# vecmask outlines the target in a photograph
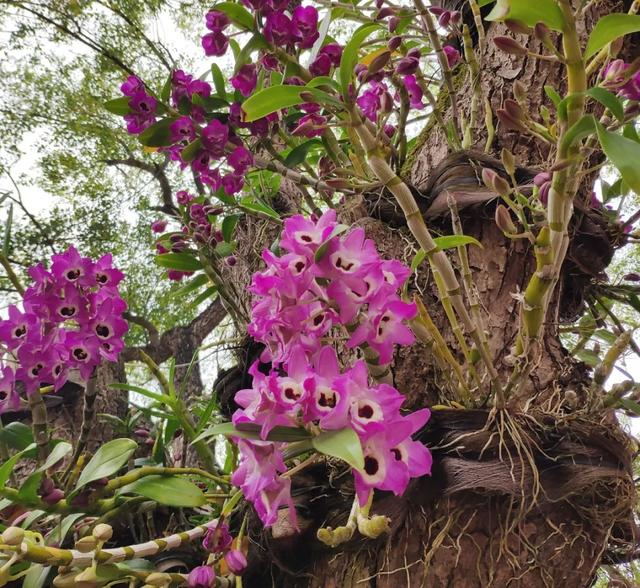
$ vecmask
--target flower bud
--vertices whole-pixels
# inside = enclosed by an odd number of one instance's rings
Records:
[[[87,536],[78,540],[75,544],[75,549],[82,553],[89,553],[93,551],[97,548],[97,539],[93,536]]]
[[[501,152],[501,160],[506,172],[510,175],[514,175],[515,171],[515,159],[512,153],[504,147]]]
[[[639,273],[634,272],[626,274],[623,278],[623,280],[636,282],[640,282],[640,273]]]
[[[214,586],[216,575],[214,569],[210,566],[203,565],[195,568],[190,572],[187,578],[187,586],[190,588],[209,588]]]
[[[530,28],[523,23],[523,22],[511,19],[506,19],[504,23],[510,31],[516,34],[521,34],[530,35]]]
[[[17,527],[7,527],[0,537],[2,543],[7,545],[14,546],[21,544],[23,540],[25,535],[25,531],[21,528]]]
[[[522,102],[526,99],[527,91],[525,85],[521,81],[517,80],[513,85],[513,92],[514,96],[518,102]]]
[[[376,73],[385,67],[389,61],[391,54],[390,50],[385,50],[374,58],[371,62],[368,67],[368,73],[372,74]]]
[[[517,229],[512,220],[509,212],[505,206],[500,204],[496,207],[495,216],[495,220],[496,224],[500,230],[504,233],[513,235],[517,233]]]
[[[170,585],[171,581],[171,576],[166,573],[155,572],[146,577],[145,581],[149,585],[156,587],[166,587]]]
[[[442,13],[438,18],[438,23],[440,27],[445,28],[448,26],[451,18],[451,12],[447,10],[446,10],[442,12]]]
[[[232,267],[236,265],[237,263],[237,259],[235,256],[231,255],[225,259],[225,263],[230,267]]]
[[[113,529],[110,525],[101,523],[95,526],[92,533],[95,538],[99,541],[105,542],[111,539],[113,535]]]
[[[245,556],[242,551],[236,550],[230,550],[225,556],[225,561],[230,571],[236,575],[241,575],[247,567],[247,561]]]
[[[63,491],[58,488],[54,488],[51,492],[42,497],[43,502],[50,505],[55,505],[63,499],[65,495]]]
[[[390,33],[391,33],[395,32],[398,27],[400,23],[400,18],[396,16],[392,16],[388,21],[388,29]]]
[[[134,435],[135,435],[142,438],[148,438],[150,434],[148,430],[148,429],[143,428],[139,428],[139,429],[134,430]]]
[[[461,12],[457,10],[451,12],[451,23],[457,25],[461,22],[462,18]]]
[[[516,41],[510,37],[504,36],[496,36],[493,40],[496,47],[506,53],[514,55],[527,55],[527,49],[521,45]]]
[[[416,72],[419,66],[419,61],[417,58],[409,57],[404,57],[397,62],[395,69],[395,73],[398,75],[410,75]]]
[[[510,191],[508,183],[493,170],[488,168],[483,168],[481,173],[483,182],[489,190],[497,194],[508,194]]]
[[[391,7],[384,7],[379,10],[375,18],[375,20],[381,20],[390,16],[394,16],[395,12]]]
[[[526,127],[518,120],[513,118],[505,109],[498,109],[496,112],[496,116],[501,123],[508,129],[524,132],[527,131]]]
[[[420,58],[422,54],[420,49],[416,47],[414,47],[407,52],[406,57],[417,59],[419,59]]]
[[[402,37],[398,35],[391,38],[388,43],[387,48],[392,52],[396,51],[400,46],[402,42]]]
[[[533,181],[534,185],[540,188],[545,183],[550,181],[551,179],[551,174],[548,172],[540,172],[534,176]]]
[[[550,41],[550,30],[547,25],[542,22],[537,22],[534,28],[534,37],[544,43]]]
[[[438,6],[428,7],[428,11],[432,14],[437,17],[441,16],[445,11],[446,13],[446,9],[443,8]]]

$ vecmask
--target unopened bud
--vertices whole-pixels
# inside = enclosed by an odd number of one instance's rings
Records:
[[[247,561],[245,556],[242,551],[236,550],[230,550],[225,556],[225,561],[229,569],[233,574],[237,575],[241,575],[247,567]]]
[[[51,492],[43,496],[42,497],[42,501],[49,505],[53,506],[59,502],[63,499],[65,495],[63,491],[58,488],[54,488]]]
[[[526,24],[521,21],[510,19],[506,19],[504,23],[510,31],[516,34],[523,34],[527,35],[530,34],[530,28]]]
[[[400,23],[400,18],[396,16],[392,16],[388,21],[388,29],[390,33],[394,33],[397,29]]]
[[[514,96],[518,102],[522,102],[526,99],[527,93],[526,87],[524,85],[521,81],[518,80],[513,83],[513,92]]]
[[[451,12],[447,10],[446,10],[442,12],[442,13],[438,18],[438,23],[442,28],[446,28],[449,24],[451,17]]]
[[[374,58],[371,62],[368,67],[368,73],[371,74],[376,73],[385,67],[389,61],[391,54],[390,50],[385,50]]]
[[[75,543],[75,549],[82,553],[89,553],[93,551],[97,548],[97,539],[93,536],[88,536],[80,539]]]
[[[394,16],[395,12],[391,7],[385,7],[381,9],[380,9],[375,18],[375,20],[381,20],[390,16]]]
[[[513,235],[517,233],[517,229],[512,221],[511,216],[509,212],[504,205],[500,204],[496,207],[495,216],[495,221],[497,226],[503,233]]]
[[[460,11],[456,10],[451,12],[451,23],[452,23],[456,25],[460,23],[462,19],[462,16]]]
[[[524,115],[523,111],[518,102],[514,100],[510,99],[505,99],[503,105],[503,109],[514,119],[518,121],[524,120]]]
[[[170,585],[171,581],[171,576],[166,573],[155,572],[146,577],[145,581],[149,585],[156,587],[165,587]]]
[[[496,116],[500,122],[502,124],[508,129],[515,130],[523,132],[527,131],[526,127],[518,120],[513,118],[505,109],[498,109],[496,112]]]
[[[548,42],[550,39],[550,30],[547,25],[542,22],[537,22],[534,28],[534,37],[544,43]]]
[[[482,179],[486,187],[493,192],[500,195],[507,194],[510,192],[509,183],[490,168],[482,168]]]
[[[527,49],[520,44],[514,39],[510,37],[504,36],[496,36],[493,40],[497,48],[506,53],[513,55],[527,55]]]
[[[134,431],[134,435],[135,435],[142,438],[148,438],[150,434],[148,430],[144,428],[140,428],[135,430]]]
[[[402,37],[398,35],[393,37],[389,40],[387,47],[392,52],[397,50],[400,46],[402,42]]]
[[[508,149],[504,148],[501,152],[501,160],[504,167],[508,175],[514,175],[515,171],[515,159],[512,153]]]
[[[8,527],[2,534],[0,538],[2,543],[6,545],[15,546],[21,544],[23,540],[25,535],[25,531],[21,528],[17,527]]]
[[[392,112],[394,105],[393,99],[389,93],[385,92],[380,98],[381,110],[382,112],[387,113]]]
[[[304,91],[306,92],[300,92],[300,98],[304,100],[306,102],[314,102],[316,99],[312,93],[308,92]]]
[[[107,524],[102,523],[95,526],[93,530],[92,535],[99,541],[105,542],[111,539],[113,535],[113,528]]]

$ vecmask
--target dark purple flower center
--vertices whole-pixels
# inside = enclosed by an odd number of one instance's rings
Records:
[[[373,476],[378,472],[379,468],[379,463],[377,459],[371,456],[366,456],[364,462],[364,467],[365,471],[368,475]]]
[[[75,306],[65,306],[60,309],[60,315],[61,315],[68,318],[73,317],[76,313],[77,310]]]
[[[71,281],[75,281],[79,278],[81,274],[81,270],[78,268],[70,270],[66,273],[67,280]]]
[[[0,390],[0,402],[1,402],[7,399],[9,395],[9,392],[4,390]]]
[[[318,405],[324,408],[334,408],[336,405],[336,397],[334,393],[329,393],[321,392],[320,396],[318,400]]]
[[[323,322],[324,318],[324,313],[320,313],[314,317],[313,320],[313,325],[317,327],[318,326]]]
[[[402,459],[402,455],[399,449],[395,448],[394,448],[390,450],[394,455],[396,460],[399,461],[403,460]]]
[[[304,234],[300,236],[300,238],[301,240],[307,243],[309,243],[313,242],[313,240],[311,236]]]
[[[370,405],[365,405],[367,404],[360,406],[358,409],[358,416],[361,418],[366,419],[370,419],[372,418],[374,414],[374,410],[372,406]]]
[[[53,372],[55,376],[59,376],[62,372],[62,366],[58,364],[54,367]]]
[[[39,375],[39,373],[43,368],[44,367],[43,364],[39,363],[37,364],[31,368],[31,373],[34,377]]]
[[[104,284],[108,283],[109,279],[107,275],[103,273],[99,273],[96,275],[96,279],[99,284]]]
[[[85,349],[81,348],[75,348],[73,351],[73,355],[77,360],[82,361],[88,358],[88,354]]]
[[[299,395],[293,387],[289,387],[285,388],[284,393],[285,397],[290,400],[297,400],[299,397]]]
[[[342,258],[338,257],[336,260],[335,265],[337,268],[341,268],[345,271],[349,271],[353,268],[354,264],[355,263],[351,262],[344,263]]]
[[[103,324],[98,324],[95,329],[97,335],[102,338],[107,338],[109,337],[111,333],[110,329],[107,325]]]
[[[305,269],[305,265],[306,265],[303,261],[299,261],[294,266],[297,272],[300,273]]]
[[[16,338],[20,338],[24,336],[27,332],[27,328],[25,324],[21,325],[15,329],[14,334]]]

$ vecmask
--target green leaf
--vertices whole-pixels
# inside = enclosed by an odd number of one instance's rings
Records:
[[[184,285],[179,288],[174,294],[174,298],[180,298],[196,290],[209,283],[209,277],[205,274],[197,274],[193,279],[189,281]]]
[[[435,243],[443,250],[466,245],[471,244],[478,246],[478,247],[483,248],[482,244],[476,239],[472,237],[465,235],[449,235],[445,236],[438,237],[434,239]]]
[[[546,94],[556,107],[557,109],[562,99],[558,93],[553,87],[549,85],[545,85],[544,90]]]
[[[225,83],[225,79],[220,68],[216,63],[212,63],[211,68],[212,77],[216,93],[219,97],[226,100],[227,96]]]
[[[33,432],[31,428],[23,423],[18,421],[13,421],[0,429],[0,442],[4,442],[9,447],[16,450],[23,450],[34,442]]]
[[[201,139],[197,138],[181,150],[180,156],[183,161],[187,163],[191,162],[196,159],[202,147]]]
[[[52,467],[61,460],[73,450],[71,444],[65,441],[61,441],[55,445],[47,457],[45,461],[35,472],[43,472]]]
[[[539,22],[543,22],[552,29],[560,32],[564,26],[564,18],[556,0],[497,0],[496,5],[485,19],[489,21],[496,21],[513,20],[522,22],[528,26],[532,27]]]
[[[56,544],[61,545],[74,524],[77,520],[85,516],[83,513],[73,513],[63,518],[60,522],[45,538],[45,543],[48,545]]]
[[[266,205],[256,201],[250,196],[249,196],[242,199],[239,203],[241,207],[247,210],[264,214],[272,218],[280,219],[280,215],[274,210],[270,207]]]
[[[51,566],[44,566],[40,564],[31,564],[29,569],[22,582],[22,588],[43,588],[51,570]]]
[[[223,237],[225,242],[231,242],[235,228],[239,219],[240,219],[242,215],[235,214],[227,216],[223,219],[221,229]]]
[[[358,60],[358,53],[361,45],[367,37],[380,28],[378,24],[369,23],[361,26],[353,33],[350,40],[346,45],[343,51],[339,68],[339,76],[342,95],[348,97],[348,88],[352,80],[354,74],[354,70]]]
[[[130,113],[131,111],[129,104],[130,97],[125,96],[110,100],[104,103],[104,108],[108,111],[119,116],[123,116]]]
[[[478,6],[481,7],[488,5],[495,1],[496,0],[478,0]]]
[[[640,194],[640,144],[619,134],[607,131],[603,126],[597,123],[596,128],[599,140],[605,154],[613,164],[619,170],[622,177],[628,186],[635,192]]]
[[[588,59],[594,55],[602,48],[616,39],[627,34],[640,31],[640,15],[634,15],[619,13],[605,15],[599,19],[590,34],[585,53],[585,58]]]
[[[162,404],[166,404],[171,405],[173,401],[168,395],[163,394],[135,385],[124,383],[111,383],[108,388],[124,390],[134,392],[151,399]]]
[[[160,99],[164,104],[168,103],[170,98],[173,80],[173,72],[170,72],[166,79],[160,92]]]
[[[240,68],[251,61],[251,54],[258,49],[268,48],[269,46],[263,35],[259,33],[255,33],[244,46],[236,58],[234,71],[237,73]]]
[[[177,120],[175,117],[169,117],[160,120],[147,128],[138,136],[138,140],[142,145],[150,147],[163,147],[173,145],[170,128],[171,124]]]
[[[223,107],[228,107],[228,102],[221,98],[213,96],[202,96],[198,94],[194,94],[192,100],[193,104],[203,107],[206,112],[213,112],[218,110]]]
[[[232,423],[222,423],[208,428],[194,439],[190,444],[218,435],[248,439],[261,440],[260,434],[261,426],[247,423],[236,426]],[[277,441],[290,442],[303,440],[311,437],[308,431],[303,428],[276,426],[269,433],[266,440],[273,441]]]
[[[343,107],[342,103],[331,95],[316,88],[307,86],[283,85],[266,87],[255,93],[242,103],[242,109],[245,114],[244,121],[249,122],[257,120],[277,111],[309,101],[309,96],[300,96],[303,94],[311,94],[316,102],[333,104],[335,106]]]
[[[361,444],[358,436],[352,428],[348,427],[340,430],[326,431],[317,436],[312,438],[312,443],[315,449],[321,453],[341,459],[357,470],[363,470],[364,466],[364,457]]]
[[[222,12],[227,15],[232,22],[247,30],[254,30],[254,19],[248,11],[239,4],[231,2],[223,2],[214,5],[213,9]]]
[[[562,148],[565,150],[576,141],[580,141],[594,132],[596,124],[595,118],[591,115],[584,115],[567,130],[562,141]]]
[[[76,487],[78,489],[93,481],[113,475],[125,465],[138,446],[136,442],[131,439],[122,438],[113,440],[99,447],[89,462],[82,471],[77,482]]]
[[[586,95],[591,97],[602,104],[604,106],[615,116],[618,121],[622,122],[624,118],[624,108],[622,103],[619,98],[615,96],[612,92],[600,87],[595,87],[589,89],[586,93]]]
[[[166,253],[155,256],[155,263],[161,267],[171,269],[175,269],[181,271],[196,271],[201,270],[203,266],[200,261],[190,254],[182,252],[183,253]]]
[[[422,249],[419,249],[417,253],[415,255],[412,261],[410,268],[414,273],[420,265],[424,260],[426,256],[426,252]]]
[[[120,493],[128,493],[140,495],[165,505],[176,507],[197,507],[206,504],[206,499],[202,491],[193,482],[177,476],[150,475],[152,476],[146,476],[120,489]]]
[[[29,503],[33,501],[37,500],[39,490],[44,474],[43,472],[35,472],[30,475],[22,485],[19,490],[16,502],[20,503],[23,502]]]
[[[286,167],[293,168],[305,161],[310,150],[318,146],[322,147],[322,142],[317,139],[311,139],[293,148],[286,158],[284,164]]]
[[[190,307],[196,307],[200,305],[200,304],[208,299],[213,297],[217,292],[217,286],[211,286],[204,291],[196,298],[190,303]]]
[[[626,398],[620,398],[619,402],[620,406],[637,415],[640,416],[640,404],[630,399]]]
[[[35,449],[36,445],[33,443],[29,445],[29,446],[15,454],[5,461],[0,467],[0,488],[4,487],[11,474],[16,463],[26,455],[30,450]]]
[[[325,240],[318,248],[315,253],[314,257],[314,261],[317,263],[326,255],[330,242],[336,237],[342,234],[350,229],[350,225],[338,224],[332,231]]]
[[[633,123],[630,123],[623,126],[623,136],[640,144],[640,137]]]
[[[600,362],[600,358],[598,354],[592,350],[588,349],[582,349],[575,353],[575,357],[581,361],[592,367],[596,367]]]

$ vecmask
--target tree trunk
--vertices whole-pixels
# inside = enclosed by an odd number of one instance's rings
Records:
[[[352,498],[352,488],[335,463],[316,467],[294,484],[303,536],[292,535],[285,522],[258,538],[267,550],[254,549],[244,584],[248,588],[272,585],[285,588],[440,587],[470,588],[496,586],[583,588],[591,584],[605,552],[623,550],[637,543],[632,515],[635,492],[632,479],[630,442],[611,414],[586,412],[585,395],[590,379],[588,367],[572,359],[563,347],[557,329],[560,320],[573,319],[581,309],[583,289],[610,263],[613,251],[604,217],[580,204],[589,201],[594,176],[586,178],[577,200],[570,253],[548,314],[539,362],[505,411],[436,409],[422,437],[434,454],[433,476],[414,481],[402,499],[377,492],[372,511],[391,517],[391,533],[376,541],[357,538],[333,551],[314,538],[318,527],[344,525]],[[494,223],[495,200],[489,194],[483,203],[461,211],[464,233],[480,240],[484,248],[470,247],[471,265],[485,314],[491,351],[500,374],[511,372],[511,351],[519,325],[517,294],[523,290],[534,269],[533,251],[526,240],[507,240]],[[490,28],[481,61],[481,84],[494,112],[512,95],[512,83],[519,79],[525,86],[532,116],[537,119],[541,104],[551,108],[543,87],[548,84],[563,92],[562,68],[557,64],[503,54],[490,39],[507,31],[500,23]],[[453,398],[427,347],[419,344],[396,355],[393,371],[395,386],[407,396],[405,407],[415,409],[444,403]],[[450,221],[429,212],[435,175],[449,155],[445,134],[438,126],[429,124],[404,168],[404,177],[425,196],[425,215],[433,229],[451,233]],[[371,218],[372,207],[366,200],[347,202],[341,213],[344,221],[363,225],[384,256],[411,260],[406,243],[414,243],[408,231]],[[523,168],[544,169],[553,150],[535,139],[497,126],[491,154],[498,159],[502,147],[510,150]],[[425,304],[450,343],[454,343],[426,267],[417,286]],[[629,9],[622,0],[603,0],[590,8],[588,30],[602,14]],[[487,136],[482,114],[474,131],[474,149],[482,151]],[[471,96],[471,77],[462,71],[457,74],[458,96]],[[257,239],[259,228],[244,228],[252,248],[271,244]],[[232,278],[242,284],[256,267],[235,267]],[[468,114],[468,100],[461,100],[461,113]],[[637,45],[625,47],[623,54],[633,55]],[[531,52],[542,52],[536,41],[530,42]],[[524,45],[530,38],[517,35],[518,41]]]

